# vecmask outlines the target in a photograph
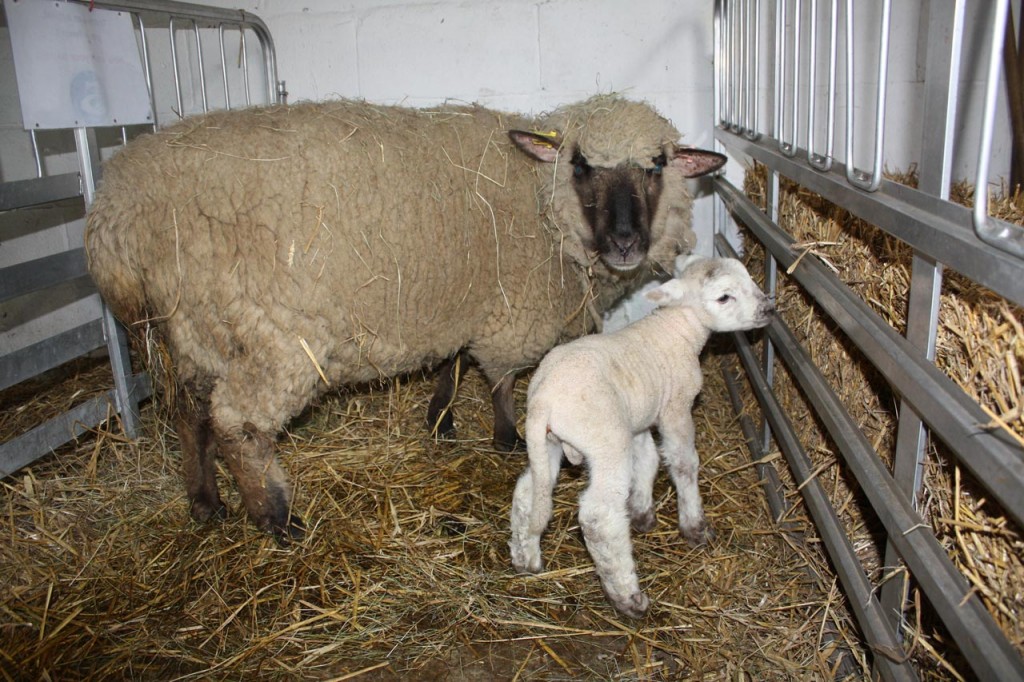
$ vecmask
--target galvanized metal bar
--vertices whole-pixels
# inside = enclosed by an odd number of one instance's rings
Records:
[[[795,156],[797,148],[799,85],[800,44],[800,28],[802,8],[802,0],[794,0],[794,5],[792,40],[793,59],[790,89],[790,125],[788,142],[781,134],[785,127],[786,99],[786,87],[787,83],[785,75],[786,47],[789,43],[786,39],[785,22],[787,0],[778,0],[780,4],[783,23],[782,32],[781,54],[780,58],[783,63],[782,74],[782,83],[780,89],[783,98],[779,126],[780,133],[778,147],[780,152],[789,157]]]
[[[222,76],[224,89],[225,103],[225,108],[231,110],[231,104],[229,83],[224,40],[224,22],[218,25],[218,39],[220,55]]]
[[[922,152],[918,186],[921,191],[948,201],[952,174],[952,146],[954,136],[964,22],[964,0],[932,0],[929,10],[923,121]],[[937,336],[943,265],[916,252],[912,259],[911,281],[907,307],[906,338],[930,361],[934,361]],[[927,432],[919,415],[901,399],[893,463],[893,475],[897,486],[916,509],[923,481],[923,469],[926,456]],[[909,582],[905,574],[897,574],[882,586],[881,601],[898,631],[901,627]],[[882,564],[891,572],[901,564],[896,544],[888,537]]]
[[[747,85],[749,81],[748,62],[748,47],[746,39],[745,18],[745,10],[746,0],[732,0],[734,18],[733,25],[735,39],[734,44],[734,58],[736,62],[736,77],[734,81],[736,89],[736,120],[738,125],[732,131],[745,135],[748,130],[746,117],[747,105]]]
[[[183,105],[182,90],[180,80],[175,33],[175,17],[169,18],[169,30],[170,50],[172,65],[172,70],[175,89],[177,108],[176,112],[180,119],[186,116]]]
[[[790,178],[826,199],[905,242],[917,251],[961,273],[1018,305],[1024,305],[1024,280],[1019,259],[980,240],[971,227],[971,210],[902,185],[884,180],[876,193],[866,193],[851,187],[840,179],[845,171],[843,164],[836,162],[831,173],[821,173],[775,152],[773,140],[751,141],[719,129],[715,131],[716,138],[728,148],[745,154]]]
[[[807,161],[812,167],[827,172],[832,168],[833,156],[835,117],[838,11],[837,0],[831,0],[828,60],[828,82],[826,89],[825,143],[824,154],[815,153],[815,129],[817,90],[817,47],[818,19],[817,14],[818,0],[812,0],[810,11],[810,55],[808,91],[809,95],[807,137]]]
[[[146,85],[153,117],[153,127],[156,128],[158,124],[158,113],[152,79],[151,58],[146,35],[145,25],[142,15],[137,13],[132,13],[132,17],[138,22],[138,26],[144,71]]]
[[[205,114],[209,111],[206,85],[205,72],[203,60],[203,53],[201,36],[198,22],[193,19],[192,24],[196,43],[198,70],[200,81],[200,89],[202,101],[202,109]]]
[[[16,351],[0,355],[0,391],[63,364],[83,354],[103,346],[104,340],[101,322],[97,319],[59,333]]]
[[[870,172],[861,171],[855,167],[854,156],[855,143],[854,66],[855,59],[854,50],[855,38],[853,1],[846,0],[846,45],[847,87],[846,150],[846,170],[848,182],[858,188],[872,192],[877,190],[882,180],[882,173],[884,138],[884,117],[887,88],[887,74],[889,34],[891,11],[891,0],[883,0],[881,22],[874,125],[874,139],[872,163]]]
[[[713,120],[715,126],[720,126],[724,123],[723,114],[723,85],[726,81],[726,73],[723,61],[723,16],[722,18],[724,0],[714,0],[713,11],[713,20],[712,43],[715,77],[713,81]]]
[[[935,434],[947,444],[956,458],[997,501],[1016,523],[1024,525],[1024,458],[1019,445],[1001,431],[983,427],[990,421],[982,408],[948,377],[921,356],[918,350],[875,313],[855,294],[815,259],[804,258],[791,275],[857,346],[903,398],[924,420]],[[773,224],[737,189],[722,177],[715,177],[712,183],[732,213],[745,223],[783,267],[789,267],[798,257],[791,248],[792,239]]]
[[[786,59],[786,50],[784,24],[785,18],[785,0],[776,0],[775,27],[775,36],[773,94],[773,111],[772,136],[776,142],[777,148],[781,147],[783,107],[784,74]]]
[[[31,146],[36,170],[36,178],[43,178],[43,173],[41,155],[39,148],[35,129],[29,130]]]
[[[251,106],[252,102],[250,88],[250,79],[247,56],[247,48],[245,34],[244,28],[241,32],[241,54],[243,75],[245,88],[246,107]],[[272,94],[273,90],[270,91]]]
[[[850,540],[837,516],[791,423],[759,369],[757,360],[746,336],[740,332],[733,335],[739,356],[754,392],[766,417],[771,425],[775,439],[785,457],[836,573],[870,650],[874,652],[903,652],[901,642],[884,614]],[[876,654],[875,661],[884,680],[914,680],[919,679],[909,661],[898,662],[885,656]],[[782,326],[781,320],[776,319],[769,327]]]
[[[0,183],[0,211],[6,211],[79,197],[82,193],[80,175],[76,172],[61,174]]]
[[[988,177],[995,122],[995,111],[1000,86],[1001,61],[1008,11],[1008,0],[997,0],[994,6],[992,32],[990,37],[991,45],[987,75],[985,102],[975,182],[974,210],[972,215],[974,229],[979,239],[1019,258],[1024,258],[1024,228],[988,215]]]
[[[9,266],[0,270],[0,303],[37,291],[47,288],[68,280],[88,276],[88,271],[83,247],[67,251]]]
[[[745,30],[742,40],[748,47],[747,69],[750,75],[747,80],[747,93],[746,130],[744,134],[748,139],[755,140],[760,137],[759,113],[758,104],[760,80],[759,74],[760,36],[759,26],[760,14],[760,0],[747,0],[747,6],[748,10],[745,22]]]
[[[729,129],[734,132],[741,132],[737,126],[738,114],[738,93],[741,86],[738,62],[736,56],[739,39],[736,29],[736,1],[728,1],[725,6],[726,27],[727,91],[728,96],[727,103],[727,118],[729,122]]]

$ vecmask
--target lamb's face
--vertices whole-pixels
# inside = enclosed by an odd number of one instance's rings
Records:
[[[694,272],[686,272],[683,277],[698,276],[700,283],[700,304],[705,313],[707,328],[717,332],[739,331],[763,327],[769,323],[774,314],[774,304],[759,288],[741,263],[735,259],[715,258],[693,265]]]

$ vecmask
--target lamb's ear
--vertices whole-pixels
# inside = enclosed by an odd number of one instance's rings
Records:
[[[686,283],[678,279],[670,279],[664,283],[644,293],[644,297],[659,307],[669,305],[685,298],[691,289]]]
[[[547,163],[553,163],[556,159],[562,143],[562,137],[558,131],[543,132],[535,131],[510,130],[508,134],[512,142],[522,151],[536,160]]]
[[[678,148],[670,162],[672,166],[680,170],[685,177],[690,178],[698,177],[718,170],[726,163],[727,159],[725,155],[712,151],[694,148]]]
[[[680,277],[687,268],[696,263],[705,260],[706,257],[691,253],[692,254],[680,254],[676,259],[674,265],[674,277]]]

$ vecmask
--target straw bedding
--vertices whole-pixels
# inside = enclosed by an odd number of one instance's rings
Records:
[[[296,505],[312,526],[306,541],[283,550],[245,521],[235,489],[225,481],[222,493],[234,513],[227,523],[199,526],[190,522],[178,470],[179,454],[159,403],[145,407],[143,437],[127,443],[115,422],[2,481],[0,501],[0,676],[4,679],[407,679],[494,680],[831,679],[839,661],[854,679],[869,677],[857,631],[802,512],[799,493],[790,488],[791,522],[808,537],[803,544],[778,531],[771,521],[719,373],[720,359],[733,366],[727,345],[713,340],[704,360],[706,384],[696,411],[706,512],[720,536],[709,548],[691,550],[674,531],[675,500],[663,475],[657,484],[659,527],[636,541],[635,555],[653,606],[649,618],[632,623],[618,619],[603,598],[576,523],[576,499],[586,475],[566,470],[556,491],[555,516],[543,545],[549,571],[536,577],[513,574],[506,547],[511,490],[526,458],[490,450],[490,396],[476,371],[467,375],[458,403],[460,441],[435,443],[422,425],[434,378],[419,375],[324,398],[293,423],[282,439],[282,459],[297,487]],[[935,442],[930,449],[922,512],[1018,650],[1024,641],[1024,539],[975,484]],[[992,425],[1022,434],[1019,366],[1024,359],[1020,311],[949,272],[943,294],[938,365],[999,417]],[[824,259],[880,313],[901,329],[910,267],[907,249],[814,196],[787,186],[783,201],[784,227]],[[896,399],[877,375],[782,275],[779,307],[885,459],[891,457]],[[784,370],[776,385],[872,578],[883,580],[879,526]],[[0,433],[6,439],[111,383],[103,363],[76,363],[55,380],[28,383],[0,394]],[[912,583],[905,632],[923,679],[970,677],[968,669]],[[994,205],[1001,217],[1021,216],[1019,195]],[[749,174],[747,192],[763,198],[763,175]],[[752,248],[752,270],[762,256]]]
[[[556,490],[555,517],[543,544],[549,571],[536,577],[514,574],[506,547],[512,488],[526,458],[490,450],[490,397],[477,372],[469,372],[459,398],[460,441],[440,444],[429,439],[422,423],[433,377],[416,376],[323,399],[293,424],[282,439],[282,459],[297,486],[296,503],[312,527],[305,542],[283,549],[245,521],[235,489],[226,483],[222,492],[234,515],[226,523],[198,526],[190,521],[178,470],[178,450],[158,404],[143,409],[144,436],[127,443],[114,423],[3,481],[0,496],[0,676],[4,679],[225,679],[496,680],[831,679],[838,649],[860,679],[864,657],[839,592],[816,554],[773,529],[719,373],[721,348],[712,347],[705,361],[706,386],[697,408],[706,512],[720,536],[709,548],[691,550],[674,529],[675,501],[664,475],[657,484],[659,527],[636,541],[636,555],[652,605],[650,617],[633,623],[617,619],[602,594],[576,523],[576,499],[586,475],[568,469]],[[86,367],[49,388],[1,394],[5,409],[17,401],[26,420],[4,419],[4,438],[37,420],[35,403],[50,411],[110,383],[104,366]]]

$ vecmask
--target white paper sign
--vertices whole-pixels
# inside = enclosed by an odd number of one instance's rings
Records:
[[[124,12],[96,9],[91,11],[84,5],[42,0],[4,0],[4,8],[11,37],[19,95],[25,129],[43,129],[115,126],[154,122],[140,54],[130,14]]]

